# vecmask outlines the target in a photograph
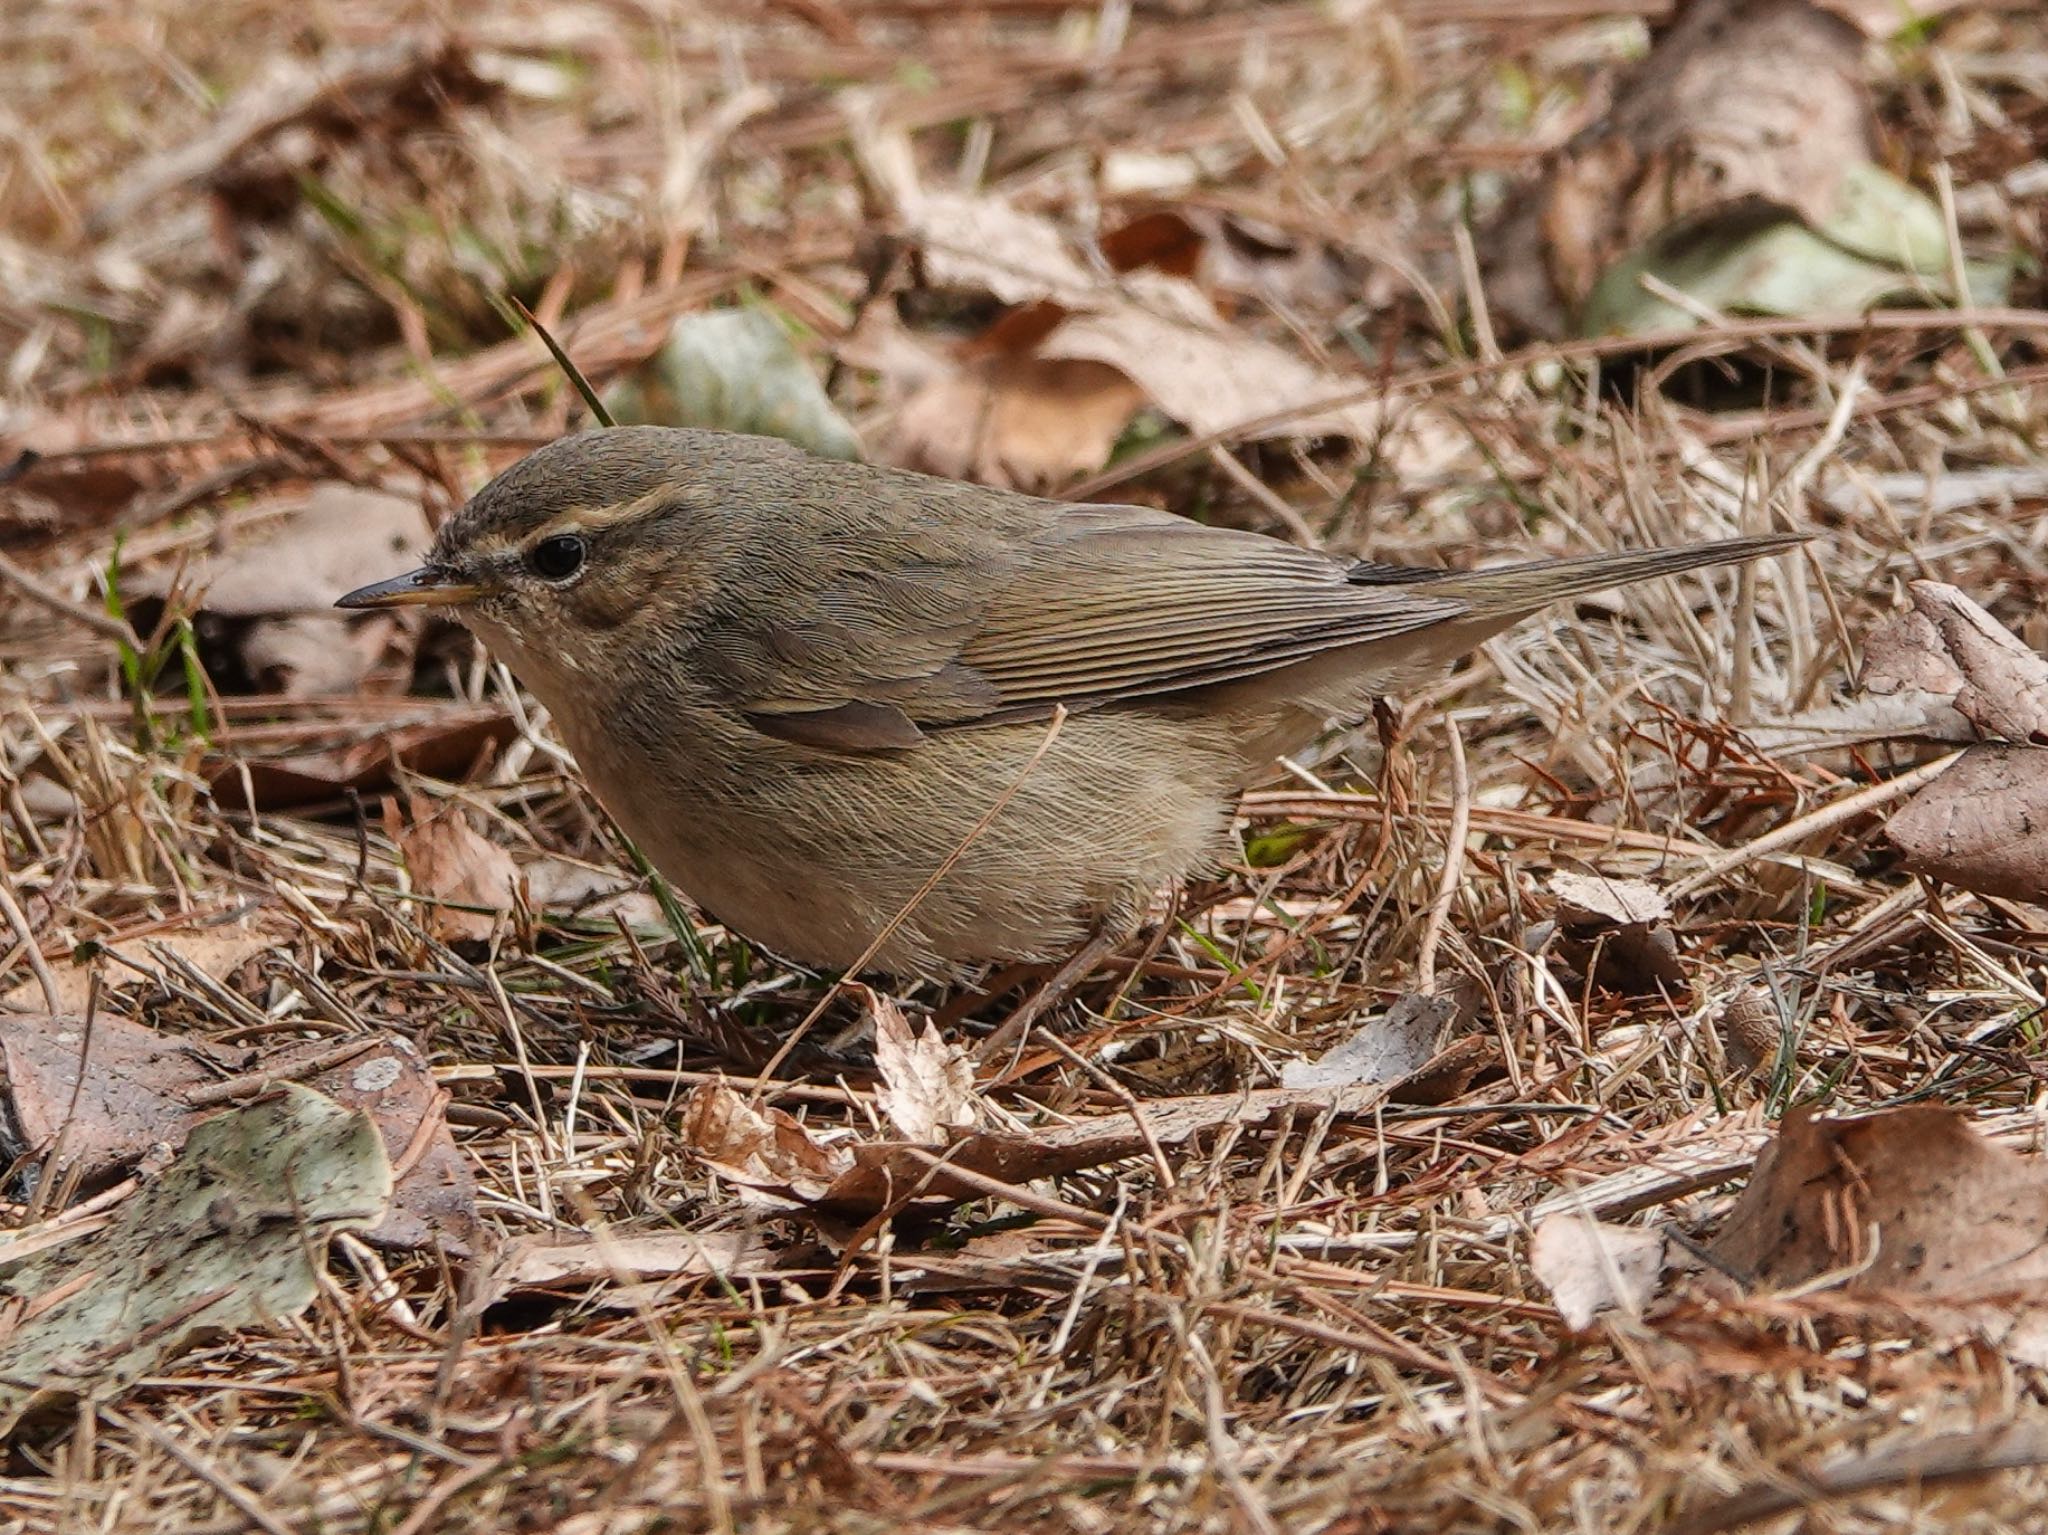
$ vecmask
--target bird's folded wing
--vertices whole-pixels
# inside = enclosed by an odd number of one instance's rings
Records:
[[[1341,562],[1272,539],[1217,529],[1142,508],[1077,507],[999,549],[950,549],[942,536],[910,556],[879,564],[872,558],[820,585],[803,624],[728,628],[713,640],[714,664],[755,726],[785,738],[842,752],[905,748],[932,730],[1048,717],[1056,706],[1078,709],[1187,691],[1269,672],[1336,647],[1389,637],[1461,615],[1463,603],[1410,587],[1355,584]]]

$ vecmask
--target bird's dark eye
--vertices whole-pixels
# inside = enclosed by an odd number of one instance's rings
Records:
[[[536,574],[549,581],[563,581],[573,576],[581,569],[586,557],[586,547],[582,538],[569,535],[560,535],[544,539],[534,545],[528,553],[528,562]]]

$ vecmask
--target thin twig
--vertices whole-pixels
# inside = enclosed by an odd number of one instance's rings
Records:
[[[100,1417],[110,1425],[146,1441],[160,1452],[175,1460],[209,1486],[255,1526],[271,1535],[294,1535],[293,1529],[258,1499],[256,1494],[176,1437],[162,1430],[146,1418],[126,1415],[109,1406],[102,1405],[97,1409]]]
[[[1446,851],[1437,892],[1428,913],[1418,947],[1415,985],[1417,992],[1428,993],[1434,988],[1436,952],[1463,874],[1470,826],[1470,785],[1462,737],[1455,720],[1445,715],[1451,769],[1453,796],[1446,842]]]
[[[1937,778],[1964,754],[1957,750],[1898,777],[1875,784],[1796,819],[1756,839],[1706,861],[1697,871],[1672,885],[1667,893],[1672,900],[1694,893],[1732,871],[1800,841],[1911,794]]]
[[[139,651],[143,647],[130,626],[117,617],[66,597],[7,556],[0,554],[0,579],[37,604],[114,642]]]
[[[1304,548],[1321,548],[1321,540],[1299,511],[1264,483],[1223,446],[1211,447],[1208,456],[1211,462],[1236,484],[1269,511]]]
[[[1096,1081],[1099,1085],[1117,1097],[1131,1117],[1146,1146],[1163,1190],[1174,1190],[1177,1181],[1148,1117],[1131,1090],[1092,1061],[1084,1057],[1050,1032],[1041,1030],[1036,1037]]]
[[[12,888],[12,878],[4,859],[4,851],[0,851],[0,913],[4,913],[22,948],[26,962],[35,976],[43,993],[48,1011],[54,1016],[61,1016],[64,1011],[61,994],[54,976],[43,956],[26,914],[16,900]]]
[[[182,1095],[184,1103],[195,1109],[209,1107],[262,1092],[285,1082],[299,1081],[329,1070],[384,1044],[375,1035],[359,1035],[303,1053],[290,1052],[259,1064],[255,1069],[192,1089]]]

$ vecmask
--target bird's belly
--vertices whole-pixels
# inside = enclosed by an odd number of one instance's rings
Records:
[[[595,791],[647,857],[678,888],[726,926],[784,958],[822,968],[947,977],[988,961],[1058,958],[1098,926],[1134,925],[1159,888],[1211,865],[1227,843],[1234,763],[1202,746],[1189,724],[1144,716],[1070,718],[1042,755],[1046,726],[1022,725],[943,733],[902,753],[847,756],[782,747],[754,750],[743,772],[723,753],[715,764],[672,761],[655,773],[603,748],[578,752]]]

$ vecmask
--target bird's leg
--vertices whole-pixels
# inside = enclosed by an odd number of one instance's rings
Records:
[[[1404,719],[1401,713],[1384,697],[1374,697],[1372,704],[1372,715],[1382,750],[1382,792],[1390,806],[1400,810],[1408,808],[1405,776],[1401,770],[1406,764]]]
[[[1367,864],[1369,871],[1378,869],[1391,848],[1396,815],[1406,811],[1408,802],[1403,769],[1406,761],[1402,715],[1384,696],[1373,699],[1372,711],[1382,750],[1380,777],[1381,813],[1374,846]]]
[[[930,1019],[944,1032],[950,1033],[982,1007],[1048,970],[1044,963],[1017,963],[1000,967],[972,984],[959,985],[946,1001],[932,1010]]]
[[[987,1066],[1013,1044],[1020,1048],[1029,1028],[1087,976],[1120,945],[1124,933],[1104,927],[1097,929],[1075,953],[1065,960],[1047,981],[1018,1007],[982,1044],[976,1054],[977,1065]]]

